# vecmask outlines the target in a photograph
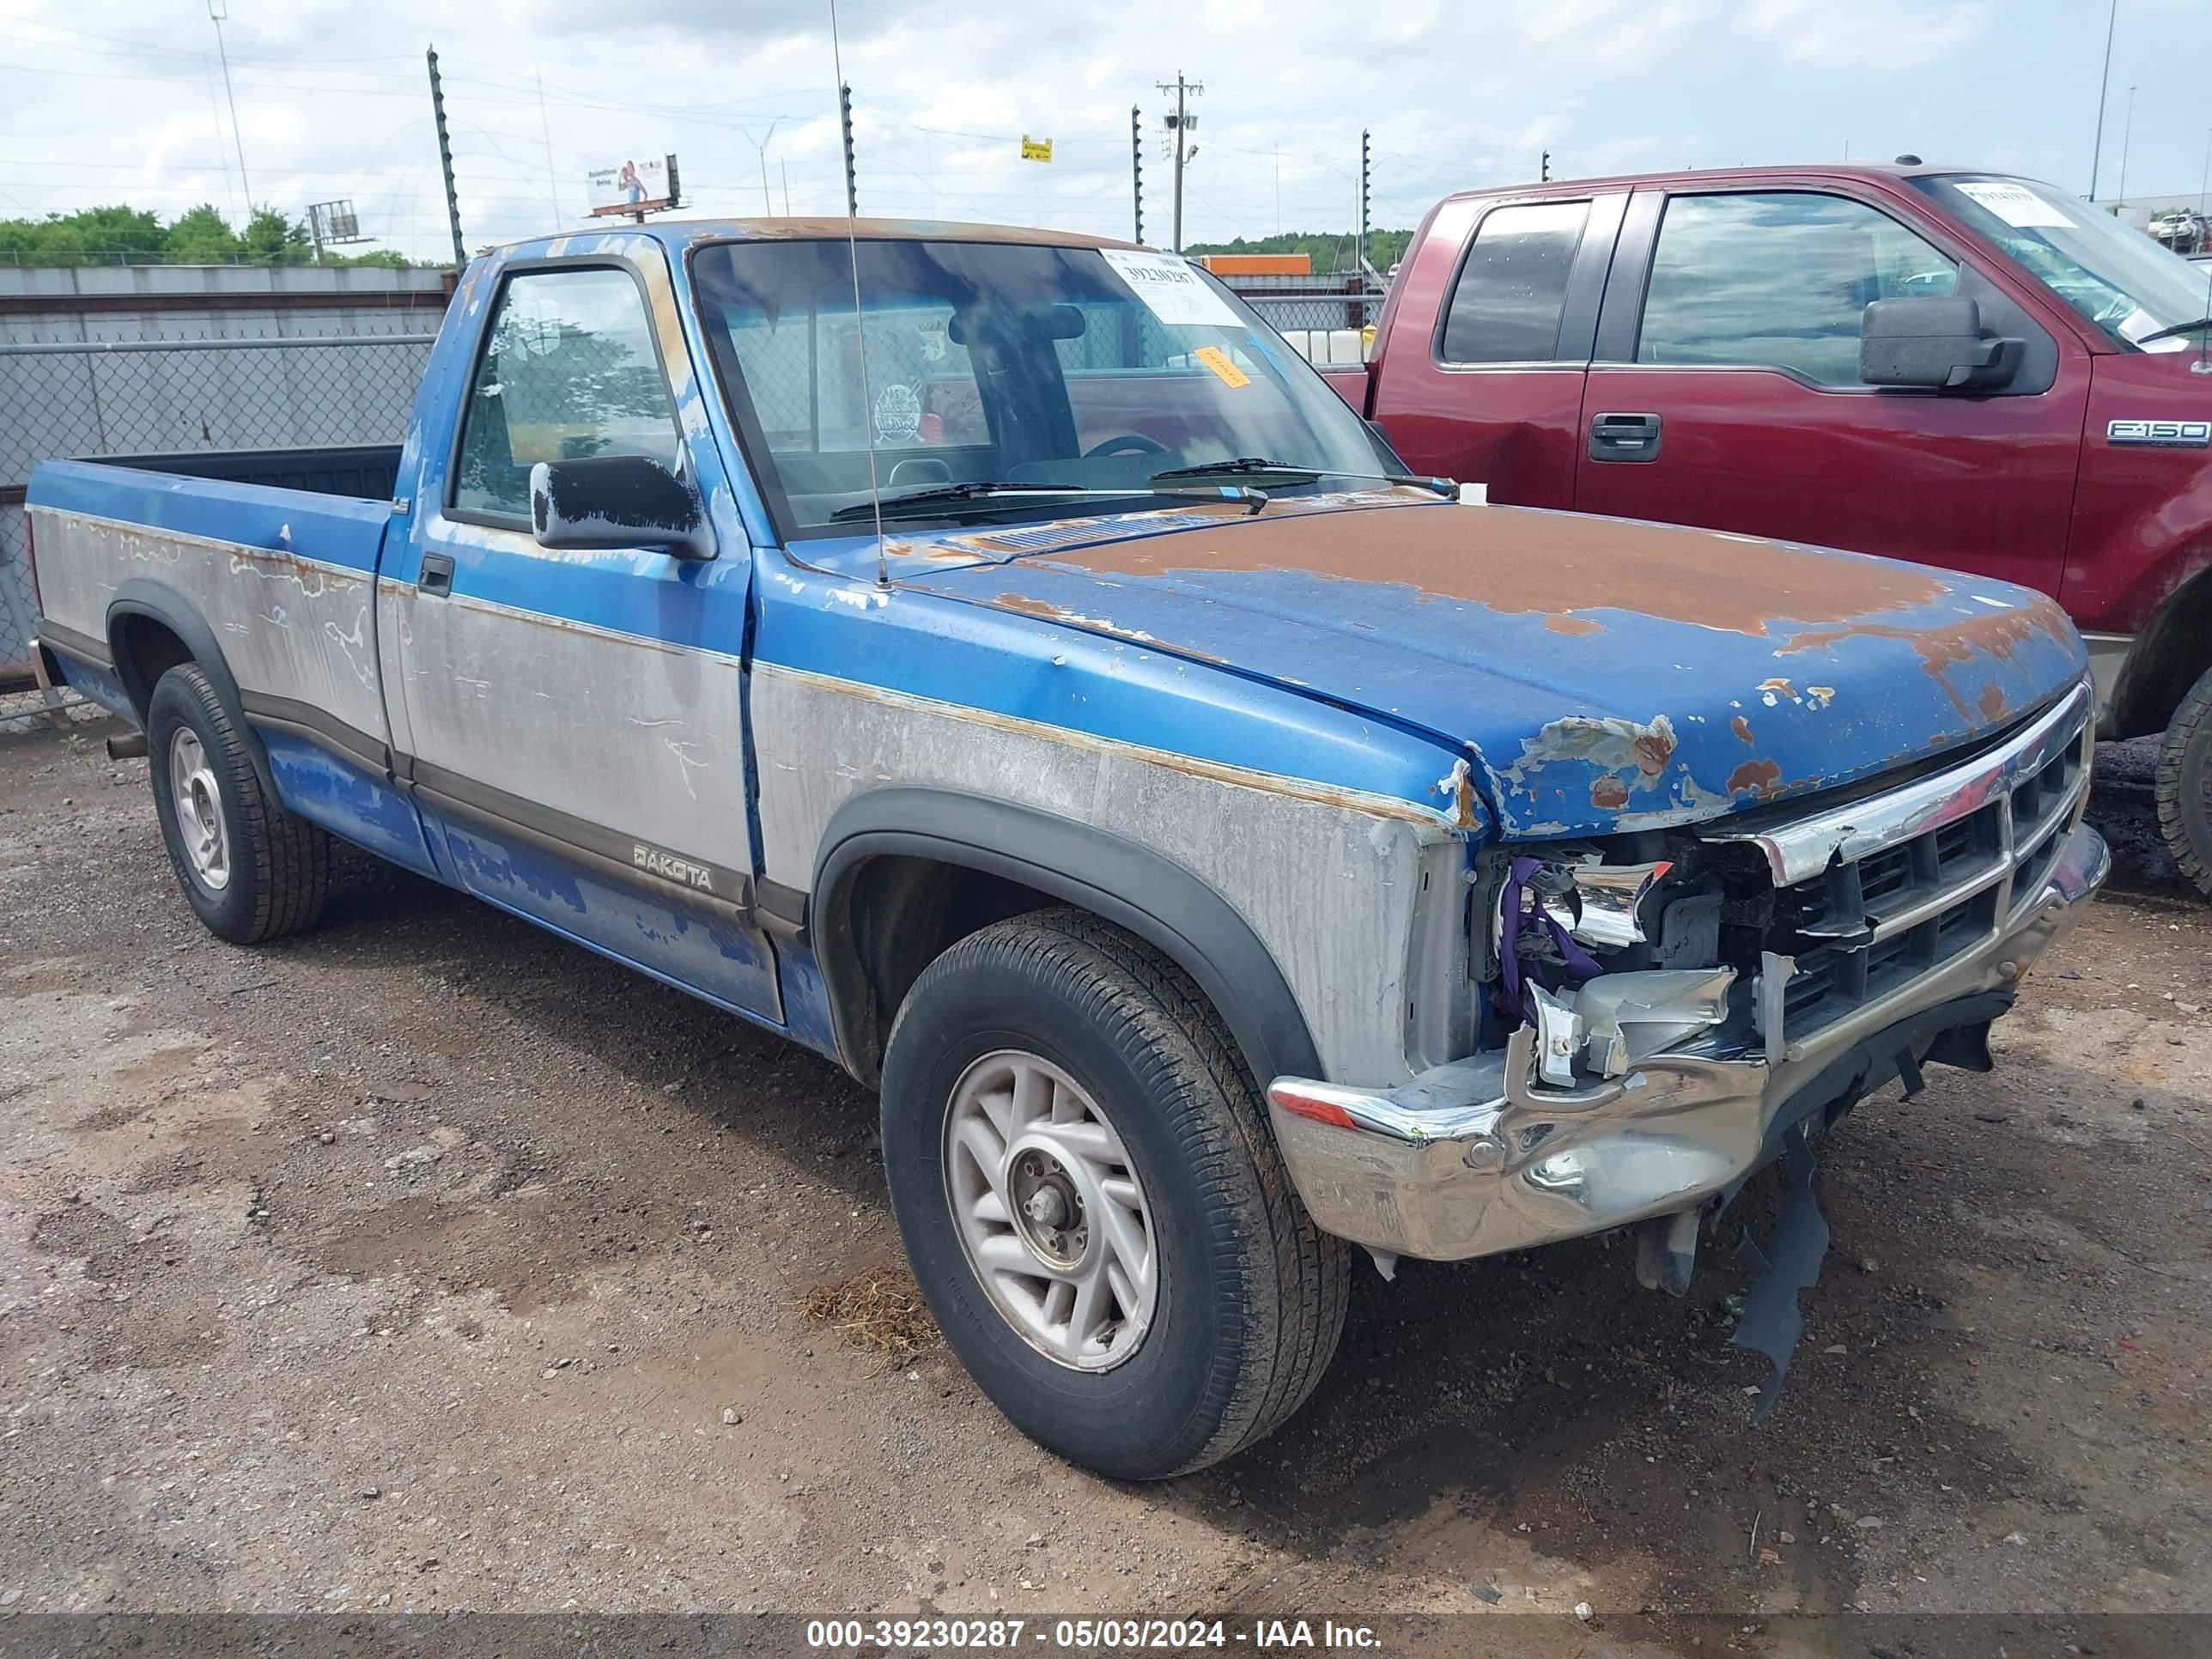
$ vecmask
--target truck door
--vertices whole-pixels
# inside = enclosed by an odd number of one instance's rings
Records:
[[[1559,508],[1573,506],[1583,386],[1607,264],[1627,196],[1616,191],[1558,200],[1459,201],[1441,209],[1413,264],[1404,273],[1395,319],[1437,318],[1425,338],[1395,328],[1376,378],[1374,417],[1383,424],[1395,448],[1413,469],[1484,486],[1492,502]]]
[[[626,252],[584,260],[512,261],[477,276],[481,316],[468,358],[452,366],[445,395],[460,411],[446,453],[422,456],[410,538],[384,595],[386,638],[397,641],[401,769],[439,829],[453,879],[481,896],[730,1006],[780,1018],[772,950],[750,921],[752,856],[740,701],[750,551],[732,515],[709,511],[717,556],[691,561],[649,549],[599,552],[548,551],[531,534],[530,475],[533,463],[621,453],[649,455],[678,471],[709,504],[728,495],[706,421],[678,422],[679,404],[700,398],[662,250],[641,239]]]
[[[1577,505],[1580,509],[1836,546],[1990,574],[2055,592],[2059,582],[2086,403],[2088,363],[2074,342],[2059,342],[1972,264],[1887,207],[1835,190],[1774,188],[1637,192],[1625,223],[1584,389]],[[1956,293],[1980,300],[1984,328],[2027,340],[2026,366],[2009,390],[1965,397],[1865,386],[1857,376],[1862,313],[1872,300]]]

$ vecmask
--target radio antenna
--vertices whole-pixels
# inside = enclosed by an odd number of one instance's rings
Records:
[[[865,325],[857,253],[857,204],[855,196],[848,191],[848,237],[854,307],[855,339],[861,382],[861,416],[867,453],[871,499],[877,554],[877,581],[879,588],[888,588],[887,556],[884,534],[869,379],[865,340]],[[842,98],[848,94],[843,76],[836,0],[828,0],[835,73]]]

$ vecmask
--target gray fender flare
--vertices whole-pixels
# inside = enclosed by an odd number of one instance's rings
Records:
[[[1222,1017],[1260,1085],[1279,1075],[1319,1076],[1320,1064],[1311,1034],[1279,965],[1240,913],[1198,877],[1159,853],[1092,825],[1000,800],[951,791],[889,787],[854,796],[834,813],[824,832],[811,891],[809,933],[825,984],[839,1049],[850,1065],[860,1054],[846,1026],[846,1010],[864,1006],[867,994],[850,923],[850,888],[862,865],[874,857],[896,854],[928,859],[1001,877],[1087,909],[1146,940],[1188,973]]]
[[[270,799],[279,799],[267,756],[258,734],[246,720],[241,692],[222,653],[215,633],[191,601],[171,587],[150,578],[135,577],[118,584],[105,619],[108,646],[117,676],[141,714],[141,726],[155,686],[144,679],[120,647],[118,623],[126,617],[142,616],[163,624],[181,641],[223,700]]]

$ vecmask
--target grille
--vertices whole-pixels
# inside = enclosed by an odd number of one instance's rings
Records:
[[[2082,687],[2057,708],[1972,762],[1844,805],[1751,826],[1716,827],[1712,839],[1754,842],[1765,849],[1778,891],[1759,1000],[1760,1028],[1771,1053],[1906,994],[1918,980],[1991,939],[2038,899],[2067,833],[2080,818],[2087,790],[2090,698]]]

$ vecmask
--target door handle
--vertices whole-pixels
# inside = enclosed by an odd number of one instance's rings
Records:
[[[422,556],[417,583],[418,592],[426,596],[445,596],[450,594],[454,568],[454,560],[448,555],[427,551]]]
[[[1646,462],[1656,459],[1661,449],[1662,417],[1655,413],[1598,413],[1590,422],[1588,454],[1593,460]]]

